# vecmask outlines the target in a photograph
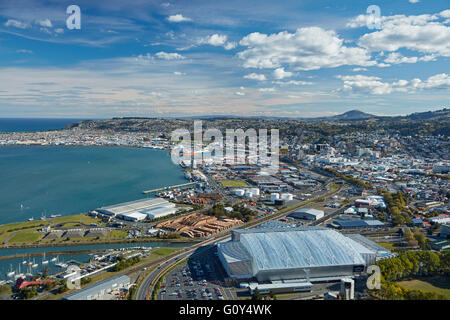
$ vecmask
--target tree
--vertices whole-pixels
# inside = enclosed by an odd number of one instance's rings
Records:
[[[1,285],[0,288],[0,296],[5,295],[10,295],[12,294],[12,290],[11,286],[7,285]]]
[[[58,292],[59,290],[59,293],[63,293],[69,290],[69,288],[67,286],[67,281],[65,280],[61,283],[61,287],[60,285]]]
[[[255,288],[255,289],[252,296],[251,300],[262,300],[262,297],[258,289],[259,288]]]

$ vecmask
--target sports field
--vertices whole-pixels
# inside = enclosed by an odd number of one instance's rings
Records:
[[[219,181],[222,186],[225,187],[246,187],[249,185],[243,180],[221,180],[223,181]]]
[[[432,292],[443,295],[448,299],[450,299],[450,278],[442,277],[431,277],[429,278],[425,278],[403,281],[398,282],[398,284],[407,289],[412,290],[420,290],[425,291]]]

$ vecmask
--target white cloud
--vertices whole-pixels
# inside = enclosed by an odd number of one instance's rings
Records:
[[[404,63],[415,63],[419,60],[418,59],[417,57],[405,57],[400,54],[401,53],[395,52],[391,52],[384,61],[387,63],[397,64]]]
[[[227,42],[224,47],[226,50],[230,50],[235,48],[237,45],[237,43],[235,42]]]
[[[406,57],[397,52],[391,52],[384,61],[385,62],[390,64],[411,63],[415,63],[419,61],[431,61],[435,60],[435,56],[433,55],[428,55],[420,57]]]
[[[181,14],[175,14],[177,15],[172,15],[167,18],[167,19],[169,22],[173,22],[177,23],[182,22],[192,21],[192,19],[185,17]]]
[[[20,49],[15,51],[18,53],[22,53],[33,54],[33,51],[25,49]]]
[[[235,93],[235,94],[241,96],[245,96],[245,93],[238,91],[236,92]]]
[[[156,52],[155,56],[160,59],[167,60],[180,60],[185,59],[185,57],[177,53],[167,53],[162,51],[157,53]]]
[[[418,0],[409,0],[409,2],[415,4],[413,3],[417,3],[420,1]]]
[[[290,77],[292,76],[292,72],[288,72],[283,69],[285,68],[278,68],[274,70],[273,74],[275,79],[276,79],[280,80],[285,78]]]
[[[136,63],[144,65],[148,65],[149,64],[153,61],[153,57],[148,53],[144,55],[139,55],[134,59]]]
[[[29,27],[29,25],[23,22],[16,20],[12,19],[8,19],[4,24],[6,27],[10,27],[11,26],[16,28],[25,29]]]
[[[244,78],[249,79],[263,81],[267,80],[266,79],[266,78],[264,74],[260,74],[253,73],[246,75],[245,74]]]
[[[258,90],[261,92],[274,92],[277,90],[274,88],[259,88]]]
[[[446,9],[448,10],[441,11],[439,14],[441,17],[446,18],[450,18],[450,10]]]
[[[367,68],[359,67],[355,68],[353,68],[352,71],[357,72],[363,71],[367,71]]]
[[[182,72],[175,71],[174,74],[175,75],[179,76],[186,75],[186,73],[182,73]]]
[[[272,83],[280,85],[299,85],[297,86],[304,85],[312,85],[313,83],[314,82],[300,81],[295,80],[292,80],[288,81],[273,81]]]
[[[214,34],[212,35],[207,37],[201,40],[202,43],[206,43],[215,46],[222,46],[226,43],[227,39],[227,36],[225,35]]]
[[[437,20],[439,19],[439,15],[422,14],[424,15],[410,16],[399,15],[391,16],[381,16],[381,29],[370,33],[365,34],[359,39],[358,44],[370,51],[385,51],[392,52],[404,48],[427,54],[432,54],[438,56],[450,56],[450,28]],[[357,27],[364,26],[368,18],[368,15],[360,15],[349,22],[348,27]]]
[[[58,28],[54,30],[55,32],[59,34],[63,34],[64,33],[64,29],[60,28]]]
[[[48,18],[43,20],[38,20],[36,23],[42,27],[46,27],[49,28],[53,27],[52,23]]]
[[[317,27],[308,27],[306,28],[299,28],[295,33],[291,33],[284,31],[277,34],[266,35],[257,32],[249,34],[240,41],[240,45],[248,47],[248,49],[238,53],[238,57],[244,61],[243,67],[248,68],[270,68],[275,69],[281,67],[282,64],[290,66],[296,70],[315,70],[323,68],[331,68],[346,65],[350,65],[369,66],[377,63],[370,60],[370,56],[366,49],[357,47],[348,47],[344,46],[344,41],[337,36],[335,32],[331,30],[327,30]]]
[[[208,36],[199,40],[197,44],[208,44],[214,46],[221,46],[225,48],[226,50],[230,50],[235,48],[237,44],[234,42],[227,42],[227,35],[214,34],[209,36]]]
[[[362,75],[346,76],[336,76],[344,82],[344,85],[342,91],[349,91],[359,93],[381,95],[396,92],[412,92],[420,89],[450,89],[450,79],[449,75],[442,73],[430,77],[424,81],[420,79],[416,78],[410,81],[404,80],[399,80],[395,82],[383,82],[379,77]]]

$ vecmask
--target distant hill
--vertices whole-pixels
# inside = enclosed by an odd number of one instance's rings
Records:
[[[376,116],[357,110],[351,110],[342,114],[334,116],[328,117],[328,119],[333,120],[363,120],[373,118],[377,117]]]
[[[450,118],[450,109],[445,108],[441,110],[424,112],[416,113],[411,114],[405,117],[406,118],[410,120],[449,120]]]

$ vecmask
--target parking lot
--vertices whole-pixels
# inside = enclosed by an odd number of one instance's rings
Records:
[[[224,272],[215,254],[215,248],[212,246],[200,254],[195,254],[184,263],[167,274],[162,283],[161,288],[158,294],[158,299],[165,300],[176,300],[180,299],[187,300],[229,300],[236,299],[233,289],[225,287],[223,283],[224,279]]]

